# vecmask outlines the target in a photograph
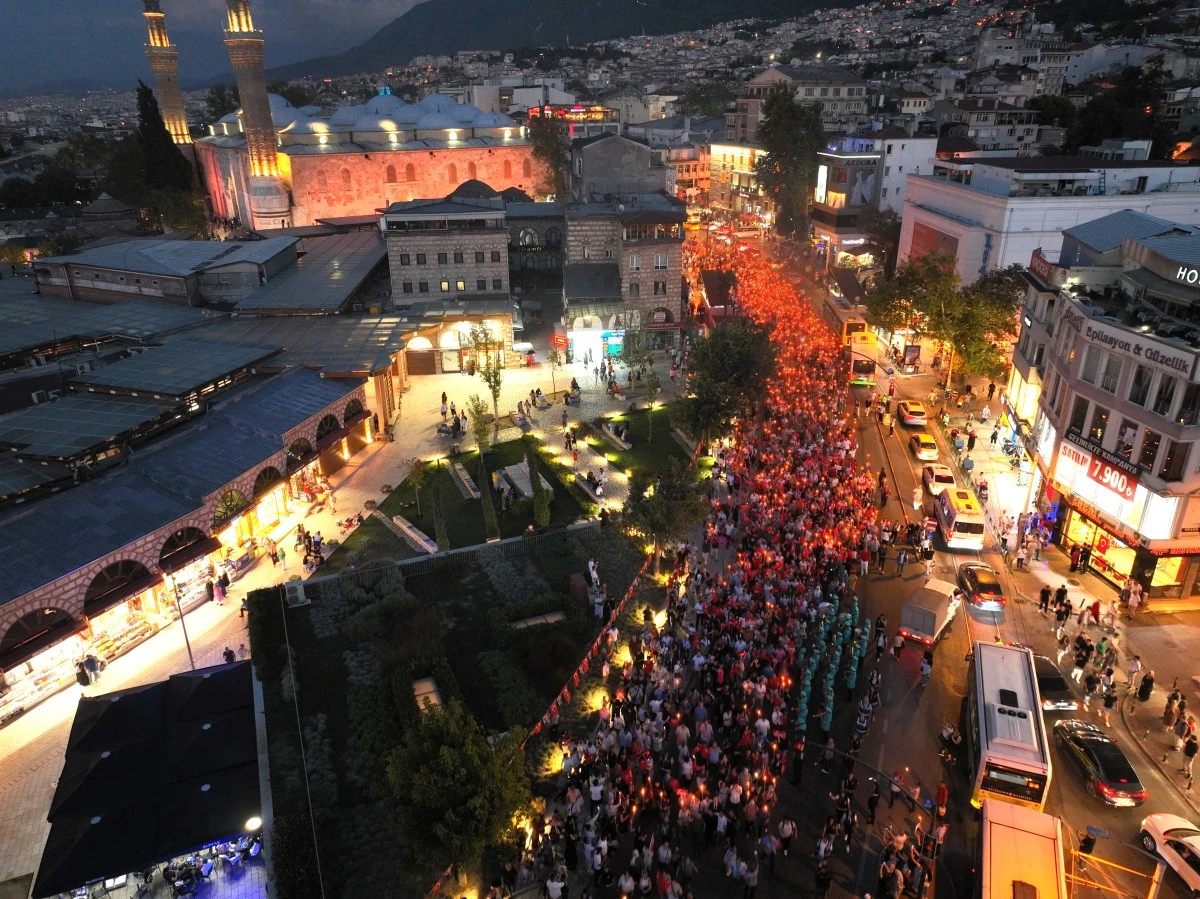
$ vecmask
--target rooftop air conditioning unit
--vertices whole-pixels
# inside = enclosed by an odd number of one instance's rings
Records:
[[[352,307],[352,311],[358,313],[363,312],[364,308],[363,304],[359,303],[355,303]]]
[[[311,601],[306,595],[303,582],[298,581],[294,582],[288,582],[285,586],[285,600],[288,608],[297,608],[310,605]]]
[[[48,396],[47,391],[43,390],[39,390],[31,393],[31,398],[34,405],[48,401]]]

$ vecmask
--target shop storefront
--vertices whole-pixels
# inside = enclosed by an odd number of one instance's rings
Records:
[[[76,683],[76,662],[84,657],[86,644],[82,636],[87,627],[87,621],[76,619],[57,609],[44,609],[31,613],[14,625],[6,639],[7,650],[0,654],[0,726],[65,688]],[[18,642],[19,637],[13,631],[29,635],[24,641]],[[49,623],[40,633],[31,633],[42,626],[43,620]]]
[[[588,314],[567,318],[568,362],[590,359],[594,362],[610,359],[616,360],[622,353],[625,332],[621,324],[621,315],[618,313],[604,316]]]
[[[672,311],[664,307],[659,307],[651,311],[645,323],[646,347],[651,350],[662,350],[674,348],[679,345],[680,324]]]
[[[1060,542],[1065,552],[1069,552],[1076,546],[1090,548],[1089,568],[1119,589],[1124,586],[1129,577],[1136,576],[1144,585],[1150,598],[1177,598],[1181,596],[1189,561],[1188,557],[1183,555],[1157,556],[1141,546],[1128,544],[1104,525],[1077,508],[1068,501]],[[1199,593],[1193,585],[1193,595]]]

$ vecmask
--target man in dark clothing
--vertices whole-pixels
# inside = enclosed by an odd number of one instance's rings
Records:
[[[1048,613],[1052,592],[1048,585],[1044,585],[1041,590],[1039,596],[1039,612],[1044,614]]]
[[[873,825],[875,822],[877,809],[880,799],[879,783],[875,780],[872,792],[867,799],[868,823]]]
[[[1155,676],[1153,671],[1149,671],[1142,679],[1138,688],[1137,695],[1138,701],[1144,703],[1148,701],[1151,695],[1155,682]]]
[[[223,652],[223,656],[225,664],[233,663],[236,659],[236,654],[228,645]]]

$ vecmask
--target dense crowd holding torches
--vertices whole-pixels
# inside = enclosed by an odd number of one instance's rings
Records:
[[[839,700],[851,703],[865,656],[887,622],[861,620],[855,591],[862,551],[879,536],[874,477],[854,460],[857,447],[852,416],[847,417],[842,349],[806,300],[759,256],[689,245],[687,270],[694,285],[701,268],[733,268],[740,308],[750,319],[770,325],[778,365],[762,398],[729,438],[715,444],[710,514],[699,541],[677,547],[664,618],[657,622],[646,608],[642,627],[617,654],[615,624],[598,643],[601,663],[611,671],[597,729],[590,737],[563,735],[557,811],[535,820],[529,852],[505,873],[509,887],[537,879],[550,899],[567,896],[570,873],[589,877],[581,897],[616,886],[621,896],[691,897],[699,858],[714,845],[723,854],[724,872],[748,898],[756,891],[762,866],[774,873],[779,858],[788,856],[798,825],[777,810],[777,785],[788,772],[796,785],[803,780],[806,738],[824,773],[834,767],[833,714]],[[835,807],[812,855],[819,896],[834,877],[827,861],[836,844],[849,849],[858,822],[851,801],[857,782],[855,758],[879,702],[879,672],[873,670],[857,708],[854,732],[842,747],[840,782],[833,779]],[[919,866],[898,844],[881,870],[879,892],[891,896]],[[542,724],[557,732],[557,702]]]

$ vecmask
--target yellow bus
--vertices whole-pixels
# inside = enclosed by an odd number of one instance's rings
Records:
[[[989,799],[982,804],[982,822],[977,845],[975,878],[979,899],[1068,899],[1061,821],[1055,817],[1006,802]]]
[[[828,298],[824,305],[824,317],[828,325],[840,338],[844,345],[850,345],[857,335],[870,334],[873,341],[875,336],[871,333],[865,318],[860,312],[842,305],[832,298]]]

